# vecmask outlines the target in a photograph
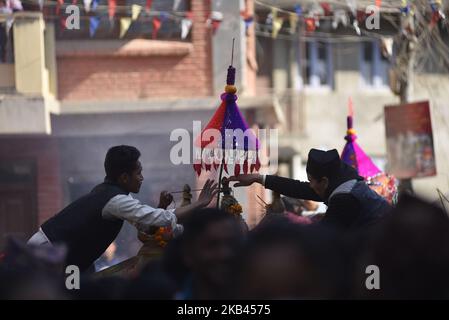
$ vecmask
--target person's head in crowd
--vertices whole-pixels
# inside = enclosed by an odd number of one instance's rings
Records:
[[[402,299],[449,299],[449,220],[447,215],[443,210],[420,199],[405,194],[400,199],[397,206],[390,216],[377,227],[373,236],[358,264],[355,280],[355,296],[363,298]],[[366,268],[371,265],[378,267],[379,275],[377,285],[375,271],[370,271],[371,278],[367,280]],[[367,290],[366,281],[372,286],[379,286],[380,290]]]
[[[123,299],[142,300],[172,300],[175,298],[176,290],[176,284],[163,270],[161,262],[157,260],[148,263],[141,271],[138,277],[130,280],[126,286],[123,295]]]
[[[355,179],[359,177],[356,170],[342,162],[337,150],[333,149],[328,151],[324,151],[316,149],[311,149],[309,152],[306,168],[308,179],[310,183],[310,186],[321,199],[325,200],[329,197],[331,192],[341,183],[341,179],[350,176]]]
[[[112,147],[109,149],[106,155],[104,164],[106,175],[106,180],[117,184],[127,192],[138,193],[144,179],[142,173],[142,167],[139,159],[141,154],[138,149],[132,146],[121,145]]]
[[[71,298],[75,300],[118,300],[123,298],[123,294],[129,282],[130,281],[122,277],[110,276],[100,277],[96,278],[95,276],[89,275],[88,276],[82,275],[80,283],[80,288],[77,290],[70,290]]]
[[[324,299],[337,297],[343,280],[342,273],[342,265],[339,254],[338,235],[329,229],[317,226],[300,226],[289,222],[285,219],[275,219],[253,230],[250,235],[247,244],[241,254],[235,267],[237,275],[235,279],[237,297],[244,299]]]
[[[0,299],[35,300],[33,299],[43,300],[64,299],[68,297],[63,287],[64,281],[64,277],[63,269],[66,250],[64,246],[40,247],[28,246],[24,243],[16,239],[10,238],[7,242],[5,252],[0,265]]]
[[[237,219],[232,215],[220,210],[208,208],[199,210],[191,214],[184,224],[185,227],[183,237],[183,257],[185,264],[189,269],[191,273],[191,294],[193,298],[202,299],[220,298],[225,292],[225,288],[228,283],[233,260],[242,243],[243,237],[242,229]]]
[[[169,241],[166,247],[165,247],[161,262],[163,270],[174,282],[176,286],[177,291],[181,291],[184,284],[189,273],[189,270],[186,265],[184,260],[183,253],[183,234]]]

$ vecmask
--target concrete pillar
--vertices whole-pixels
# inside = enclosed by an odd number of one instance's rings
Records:
[[[53,97],[57,98],[57,67],[55,49],[55,29],[53,23],[49,23],[45,25],[44,39],[45,51],[45,64],[48,71],[49,83],[49,92]]]
[[[273,86],[275,94],[283,94],[287,89],[289,85],[289,58],[288,45],[287,40],[278,39],[274,39],[273,42]]]
[[[15,19],[13,30],[14,34],[15,73],[15,83],[17,92],[25,94],[29,94],[41,96],[45,95],[49,91],[48,78],[48,72],[45,66],[44,30],[45,26],[42,13],[38,12],[19,12],[14,15]]]

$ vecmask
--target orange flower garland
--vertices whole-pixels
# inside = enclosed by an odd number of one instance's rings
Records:
[[[242,206],[238,203],[237,203],[230,205],[228,208],[228,212],[232,214],[237,216],[241,214],[243,210],[242,211]]]
[[[173,236],[172,230],[171,227],[159,227],[157,231],[155,232],[154,237],[155,240],[160,247],[164,248],[167,244],[167,243]]]

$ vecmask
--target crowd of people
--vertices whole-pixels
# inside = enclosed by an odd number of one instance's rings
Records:
[[[158,221],[155,225],[170,224],[181,230],[165,247],[160,258],[152,259],[131,276],[113,276],[99,277],[89,271],[87,259],[71,254],[72,263],[78,259],[84,263],[79,289],[67,290],[66,257],[71,248],[77,248],[75,232],[67,239],[71,247],[57,245],[56,236],[67,220],[74,229],[89,220],[99,230],[110,226],[84,217],[82,223],[68,218],[80,206],[93,214],[99,210],[99,216],[111,223],[102,213],[114,201],[120,201],[130,206],[128,195],[113,189],[96,188],[95,194],[60,212],[52,222],[53,226],[41,229],[37,238],[48,236],[46,240],[51,243],[27,244],[11,240],[0,260],[0,298],[7,299],[177,299],[181,300],[214,299],[449,299],[449,218],[442,208],[410,195],[402,195],[395,207],[389,207],[363,187],[358,178],[349,173],[349,180],[336,179],[330,172],[341,165],[336,166],[333,153],[312,153],[308,156],[310,161],[309,175],[310,185],[294,185],[295,190],[287,190],[291,182],[269,176],[234,177],[230,179],[243,186],[258,182],[273,190],[281,189],[290,196],[307,193],[317,201],[319,196],[330,206],[328,211],[320,221],[297,222],[285,212],[270,212],[254,229],[242,228],[241,219],[227,212],[207,206],[217,192],[215,184],[209,181],[197,204],[178,212],[178,221],[173,211],[164,211],[165,204],[147,214],[159,215],[159,219],[149,221],[145,216],[145,208],[139,207],[141,230]],[[118,185],[125,189],[127,184],[138,191],[137,186],[119,170],[113,175],[108,165],[117,168],[112,163],[122,163],[119,157],[108,154],[105,165],[109,180],[121,181]],[[117,148],[125,158],[132,154],[135,163],[140,155],[132,149]],[[114,214],[117,222],[119,218],[136,220],[136,212],[130,211],[125,215]],[[99,208],[86,206],[93,199],[103,202]],[[98,241],[110,245],[105,231]],[[356,178],[351,188],[337,188],[342,185],[346,186]],[[327,167],[328,172],[321,176],[321,169]],[[92,242],[89,247],[99,250]],[[378,274],[372,274],[373,265]],[[378,281],[374,287],[369,284]]]

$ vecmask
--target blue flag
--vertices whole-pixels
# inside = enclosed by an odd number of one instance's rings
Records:
[[[89,28],[90,37],[93,37],[100,23],[100,17],[96,16],[92,17],[90,17],[90,30]],[[92,11],[95,11],[98,5],[98,0],[93,0],[92,3],[91,7]]]

